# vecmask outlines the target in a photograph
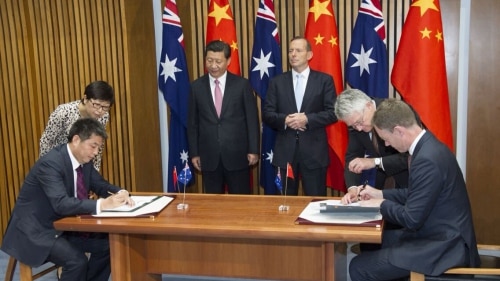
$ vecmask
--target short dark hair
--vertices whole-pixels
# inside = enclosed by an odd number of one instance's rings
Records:
[[[386,130],[392,133],[395,126],[400,126],[408,128],[416,124],[420,126],[419,122],[417,120],[416,114],[413,110],[408,104],[401,100],[393,99],[387,99],[378,105],[372,120],[373,124],[379,129]]]
[[[231,55],[231,50],[229,44],[221,40],[213,40],[207,44],[205,51],[205,58],[207,55],[208,51],[217,52],[223,52],[226,59],[229,59]]]
[[[112,105],[114,104],[114,90],[111,85],[109,85],[106,81],[96,80],[98,81],[94,81],[87,85],[84,91],[84,94],[87,99],[91,99],[107,101]]]
[[[293,37],[290,41],[291,42],[297,40],[305,40],[306,42],[306,51],[312,51],[312,48],[310,43],[308,39],[302,36],[297,36]]]
[[[107,135],[106,131],[104,127],[100,122],[93,118],[82,118],[74,122],[71,127],[69,131],[68,139],[68,143],[70,143],[75,135],[78,135],[82,141],[89,139],[92,135],[96,135],[106,139]]]

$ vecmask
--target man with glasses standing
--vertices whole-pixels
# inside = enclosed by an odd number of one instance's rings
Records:
[[[92,82],[84,88],[83,99],[59,105],[49,116],[49,120],[40,140],[40,158],[53,148],[61,144],[67,143],[67,138],[70,128],[74,122],[81,118],[88,117],[98,120],[105,128],[109,120],[109,111],[114,102],[114,90],[107,82],[98,80]],[[104,145],[100,147],[98,155],[94,159],[94,168],[98,171],[100,170],[102,155]]]

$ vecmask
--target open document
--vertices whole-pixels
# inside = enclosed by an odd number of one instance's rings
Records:
[[[115,208],[102,210],[100,214],[92,215],[92,217],[132,217],[149,216],[153,216],[157,214],[171,202],[174,198],[168,196],[161,195],[157,196],[131,196],[131,198],[137,203],[133,206],[125,205]]]
[[[312,200],[304,209],[299,216],[296,221],[297,224],[321,224],[344,225],[375,226],[381,226],[382,222],[382,216],[380,213],[378,208],[362,207],[357,203],[347,205],[343,205],[339,200]]]

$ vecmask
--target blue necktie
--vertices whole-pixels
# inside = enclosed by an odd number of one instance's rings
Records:
[[[305,90],[305,84],[303,80],[303,75],[299,74],[297,74],[296,77],[296,82],[294,90],[296,103],[297,108],[297,112],[300,112],[301,107]]]

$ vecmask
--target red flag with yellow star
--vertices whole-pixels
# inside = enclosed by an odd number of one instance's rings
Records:
[[[343,89],[342,67],[341,63],[339,46],[338,31],[334,14],[331,0],[311,0],[309,3],[309,11],[306,24],[305,35],[311,45],[313,53],[313,57],[310,61],[310,67],[315,70],[321,71],[330,74],[334,80],[337,95],[341,93]],[[331,187],[336,190],[345,191],[344,173],[345,157],[347,142],[347,129],[345,123],[341,122],[337,122],[327,127],[327,131],[330,150],[330,163],[327,174],[327,186]]]
[[[228,67],[228,71],[239,76],[241,74],[240,69],[238,49],[238,44],[234,19],[229,2],[228,0],[210,0],[207,21],[206,44],[214,40],[222,40],[229,44],[231,48],[231,61]]]
[[[391,82],[407,103],[411,104],[418,113],[425,126],[440,140],[444,143],[453,151],[453,141],[449,102],[445,57],[442,22],[439,0],[413,0],[404,24],[391,76]]]

